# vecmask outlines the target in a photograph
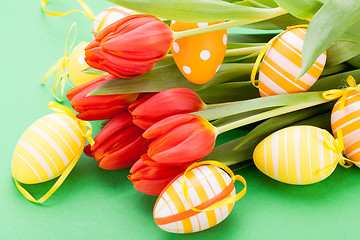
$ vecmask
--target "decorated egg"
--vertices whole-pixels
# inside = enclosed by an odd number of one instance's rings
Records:
[[[195,232],[207,229],[219,223],[225,219],[233,209],[234,202],[238,199],[234,200],[236,194],[235,189],[234,182],[228,174],[220,168],[212,165],[202,165],[189,169],[183,174],[175,178],[162,192],[159,196],[155,205],[153,213],[155,222],[160,228],[166,231],[176,233],[188,233]],[[246,191],[246,183],[244,179],[241,180],[245,187],[239,194],[244,195]],[[221,200],[223,201],[230,200],[218,206],[213,204],[219,204]],[[186,185],[182,182],[184,175]],[[194,207],[199,210],[193,210]]]
[[[15,148],[12,160],[11,167],[12,175],[18,188],[24,196],[30,200],[36,202],[33,198],[29,196],[25,189],[18,184],[16,181],[27,184],[35,184],[51,180],[61,175],[67,170],[66,176],[58,179],[58,184],[54,185],[52,193],[58,188],[79,158],[85,146],[86,138],[92,143],[91,135],[91,130],[87,130],[84,126],[91,127],[89,123],[77,119],[71,110],[57,103],[51,102],[47,105],[57,113],[48,114],[34,122],[24,133],[19,140]]]
[[[290,93],[303,92],[307,91],[316,81],[320,76],[324,68],[326,60],[326,51],[320,55],[310,69],[300,78],[296,80],[296,78],[300,72],[302,64],[302,55],[303,45],[307,28],[303,27],[297,27],[293,28],[290,28],[277,36],[268,49],[261,63],[259,71],[259,91],[261,96],[266,96]]]
[[[67,66],[69,77],[72,83],[76,86],[78,86],[85,83],[100,77],[104,75],[99,74],[95,74],[82,72],[84,70],[88,68],[89,68],[89,66],[85,61],[85,53],[84,49],[87,45],[87,43],[83,41],[77,46],[74,49],[71,53],[69,57],[69,61],[67,65]]]
[[[96,17],[93,24],[93,28],[92,28],[95,33],[99,32],[106,27],[111,24],[127,16],[134,14],[136,14],[136,12],[120,6],[115,6],[106,9],[99,13]]]
[[[211,32],[192,36],[178,39],[174,41],[171,49],[174,60],[179,69],[188,81],[197,84],[202,84],[211,80],[219,70],[225,56],[227,44],[227,30],[221,30],[219,31]],[[201,23],[188,23],[173,21],[170,26],[172,30],[176,32],[203,27],[216,24],[221,22]]]
[[[353,161],[358,162],[360,161],[360,91],[350,91],[345,99],[344,106],[342,110],[338,109],[342,100],[340,98],[336,103],[333,108],[331,116],[331,125],[333,133],[336,138],[337,135],[337,131],[341,130],[343,135],[344,149],[344,153],[346,157]],[[356,164],[356,166],[360,167],[360,164]]]
[[[282,129],[274,133],[267,137],[256,146],[253,155],[254,162],[257,168],[266,175],[274,179],[284,183],[299,185],[304,185],[318,182],[329,176],[335,169],[341,155],[341,151],[337,151],[335,140],[330,133],[325,130],[311,126],[295,126]]]

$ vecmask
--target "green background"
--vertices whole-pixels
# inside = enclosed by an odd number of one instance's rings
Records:
[[[360,189],[359,178],[360,170],[356,167],[345,169],[339,166],[330,177],[319,183],[308,186],[291,186],[274,181],[264,175],[253,166],[236,172],[244,177],[248,184],[248,191],[244,198],[237,202],[232,212],[224,222],[208,230],[198,233],[186,235],[175,235],[160,230],[153,221],[152,211],[156,198],[142,194],[133,189],[131,182],[127,180],[128,170],[108,171],[98,168],[96,161],[83,155],[74,169],[65,182],[51,198],[43,204],[34,204],[26,200],[16,188],[11,176],[11,159],[16,143],[28,126],[42,116],[51,112],[46,106],[49,100],[54,100],[51,92],[52,78],[44,87],[39,81],[41,77],[54,62],[63,55],[66,33],[74,20],[78,25],[78,35],[76,44],[83,40],[90,41],[92,37],[91,32],[92,21],[77,12],[64,17],[54,17],[44,14],[40,7],[40,1],[15,1],[2,1],[0,9],[0,20],[2,28],[0,51],[1,94],[0,143],[0,239],[163,239],[351,239],[360,236],[359,224],[360,214],[359,208]],[[63,1],[51,1],[47,9],[55,11],[61,11],[78,8],[77,2],[71,0]],[[88,4],[96,14],[112,4],[102,0],[89,0]],[[38,198],[53,182],[28,187]],[[237,136],[241,131],[234,131],[229,135],[220,137],[220,141]],[[70,106],[69,102],[65,100],[63,105]],[[100,131],[97,124],[94,132]]]

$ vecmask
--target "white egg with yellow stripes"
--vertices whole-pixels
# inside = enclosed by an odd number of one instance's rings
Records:
[[[153,212],[155,223],[163,230],[174,233],[190,233],[204,230],[216,225],[225,219],[233,209],[234,202],[240,199],[246,192],[246,182],[240,175],[230,177],[226,172],[217,166],[209,165],[201,165],[206,163],[215,161],[206,161],[203,163],[196,163],[194,168],[190,167],[185,173],[175,178],[162,192],[159,196],[154,208]],[[241,181],[244,185],[244,189],[236,195],[234,183],[235,179]],[[185,182],[182,181],[185,175]]]
[[[266,175],[280,182],[297,185],[304,185],[318,182],[328,177],[333,172],[341,158],[341,150],[338,146],[337,142],[330,133],[317,127],[309,126],[294,126],[279,130],[267,137],[258,144],[255,149],[253,155],[254,162],[257,168]]]
[[[83,151],[85,144],[87,138],[92,140],[89,134],[91,134],[91,125],[84,121],[77,119],[72,111],[61,105],[50,101],[48,106],[57,112],[46,115],[31,124],[20,138],[15,148],[11,165],[12,175],[19,190],[31,201],[39,202],[32,197],[28,198],[25,190],[18,182],[26,184],[35,184],[45,182],[53,179],[61,175],[67,170],[68,172],[60,180],[60,184],[71,170],[79,158]],[[56,183],[51,191],[55,191],[60,185]],[[84,127],[90,127],[89,131]],[[43,198],[40,202],[47,200]]]
[[[303,76],[296,80],[300,72],[302,64],[302,57],[303,45],[307,28],[305,27],[291,27],[276,37],[275,37],[262,60],[259,71],[259,91],[261,96],[265,96],[301,92],[305,92],[313,85],[320,76],[324,68],[326,60],[326,51],[319,56],[311,67]]]

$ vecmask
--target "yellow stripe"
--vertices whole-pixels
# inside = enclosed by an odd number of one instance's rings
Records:
[[[308,127],[302,126],[304,127],[301,127],[299,133],[300,131],[300,166],[301,180],[302,184],[308,184],[312,183],[311,181],[312,177],[310,171],[310,164],[308,160],[309,158],[309,152],[311,151],[308,147],[308,135],[309,137],[308,131]]]
[[[295,151],[294,144],[289,144],[287,145],[288,157],[288,164],[289,178],[289,182],[292,184],[297,184],[298,182],[296,170],[295,161]],[[292,127],[287,129],[287,139],[289,143],[293,142],[294,136],[294,127]]]
[[[279,181],[284,182],[288,182],[288,176],[286,166],[286,159],[285,155],[286,153],[285,149],[282,149],[282,146],[285,146],[284,135],[285,135],[285,131],[283,130],[281,131],[279,131],[279,139],[278,146],[279,160],[278,169],[279,177]]]
[[[266,149],[266,157],[267,159],[266,164],[267,174],[272,178],[274,178],[273,164],[272,153],[272,135],[267,139],[265,147]]]

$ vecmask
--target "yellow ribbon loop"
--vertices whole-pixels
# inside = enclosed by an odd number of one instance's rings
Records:
[[[83,14],[89,18],[93,21],[94,21],[96,17],[87,4],[82,0],[78,0],[76,1],[80,4],[84,11],[80,10],[72,10],[67,12],[61,13],[54,12],[48,11],[45,8],[49,0],[43,0],[41,4],[41,6],[44,12],[49,15],[54,16],[64,16],[74,12],[79,12]]]
[[[289,30],[296,28],[300,28],[302,27],[306,28],[309,26],[307,25],[296,25],[292,26],[289,26],[286,31],[284,31],[281,33],[272,38],[264,47],[260,52],[258,56],[257,57],[252,70],[250,78],[251,82],[254,87],[258,88],[258,85],[256,85],[255,80],[256,75],[258,71],[258,69],[263,58],[267,51],[271,46],[273,42],[283,35],[283,34]]]
[[[89,122],[78,119],[77,120],[81,128],[81,131],[83,135],[88,141],[91,146],[93,146],[95,143],[92,137],[91,138],[92,130],[92,126],[90,122],[89,124]],[[87,129],[88,128],[90,129]]]
[[[192,164],[192,165],[187,168],[183,175],[181,182],[181,186],[184,192],[184,194],[185,198],[189,205],[192,210],[196,212],[203,212],[210,211],[235,202],[242,198],[245,194],[247,189],[246,181],[245,180],[242,176],[238,175],[234,175],[230,168],[229,168],[224,164],[220,162],[214,161],[208,160],[210,161],[204,161]],[[215,203],[208,207],[204,209],[199,209],[193,206],[191,203],[189,195],[188,188],[186,182],[186,176],[188,172],[197,167],[203,165],[212,165],[221,168],[227,172],[230,176],[232,181],[230,184],[235,184],[233,183],[237,180],[243,183],[244,187],[240,192],[233,196],[224,199]]]
[[[356,85],[356,81],[355,80],[352,76],[348,76],[346,80],[349,86],[350,87],[348,87],[344,89],[336,89],[330,90],[323,92],[322,97],[326,100],[332,101],[337,99],[340,98],[339,109],[339,111],[343,110],[345,105],[346,99],[349,93],[349,92],[354,91],[360,90],[360,84],[358,85]]]
[[[67,34],[65,42],[65,51],[64,56],[57,60],[55,64],[46,72],[40,80],[43,85],[53,73],[54,75],[55,80],[52,88],[53,94],[57,101],[62,102],[63,100],[65,85],[68,80],[68,70],[67,65],[69,61],[69,57],[68,56],[75,42],[76,37],[77,33],[77,26],[75,22],[71,25],[71,26]],[[75,28],[74,38],[73,39],[69,48],[68,47],[68,41],[69,35],[73,28]],[[57,90],[59,86],[60,84],[60,97],[57,96]]]

